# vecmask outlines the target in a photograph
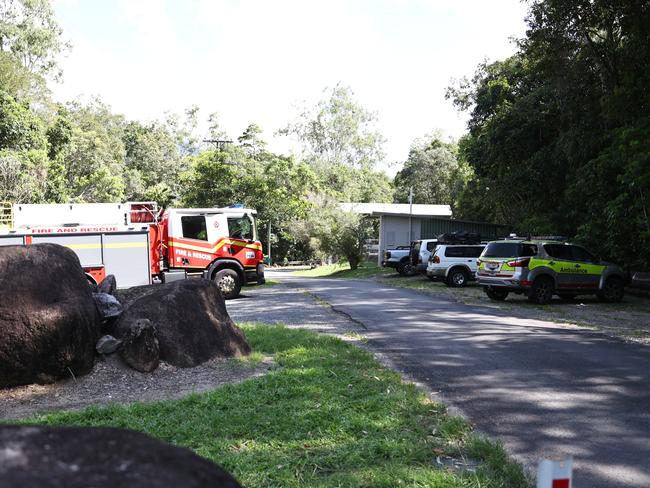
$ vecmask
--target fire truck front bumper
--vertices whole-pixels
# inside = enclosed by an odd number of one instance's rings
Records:
[[[264,263],[259,263],[255,269],[246,269],[246,280],[248,284],[256,284],[260,285],[265,283],[264,268]]]

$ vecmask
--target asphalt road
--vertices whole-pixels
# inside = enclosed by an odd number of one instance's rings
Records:
[[[540,458],[562,458],[568,454],[574,457],[574,488],[650,487],[650,347],[625,343],[596,333],[542,321],[518,318],[483,307],[473,307],[406,289],[397,289],[369,281],[299,278],[274,273],[273,278],[309,291],[367,328],[364,332],[372,348],[388,356],[395,365],[439,395],[440,399],[458,408],[474,424],[476,429],[504,442],[509,452],[533,470]]]

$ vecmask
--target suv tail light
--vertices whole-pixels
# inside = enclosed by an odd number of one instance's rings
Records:
[[[438,264],[440,263],[440,259],[439,256],[435,255],[434,254],[432,261],[434,262],[432,263]]]
[[[529,264],[531,258],[527,257],[529,258],[525,258],[506,262],[507,265],[511,267],[527,267]]]

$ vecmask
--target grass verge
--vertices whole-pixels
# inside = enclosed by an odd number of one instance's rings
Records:
[[[501,446],[475,436],[467,422],[447,414],[444,405],[430,402],[414,385],[402,383],[399,375],[381,366],[368,352],[333,337],[277,326],[249,325],[243,327],[255,353],[273,356],[278,367],[265,375],[207,393],[195,394],[179,400],[91,408],[78,412],[55,413],[27,421],[54,425],[109,426],[136,429],[173,444],[184,446],[222,465],[248,487],[396,487],[518,487],[529,485],[519,465],[509,462]],[[466,470],[444,467],[436,461],[442,459],[472,459],[482,461],[476,469]]]
[[[360,264],[358,268],[354,270],[350,269],[349,263],[340,263],[320,266],[312,269],[295,271],[292,273],[296,276],[311,277],[349,278],[367,278],[377,276],[389,275],[395,273],[394,269],[380,267],[372,263],[365,262]]]

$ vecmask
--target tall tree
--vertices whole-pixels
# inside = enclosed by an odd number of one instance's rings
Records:
[[[327,99],[322,100],[313,108],[303,110],[296,120],[280,131],[280,134],[295,137],[302,146],[302,158],[313,167],[320,181],[319,187],[340,201],[354,201],[358,202],[377,201],[387,202],[391,200],[392,189],[389,179],[384,175],[374,170],[375,165],[384,159],[383,145],[385,140],[375,128],[376,116],[361,106],[354,98],[350,88],[339,85],[332,89]]]
[[[284,135],[295,136],[302,145],[304,158],[317,165],[333,166],[343,165],[355,168],[371,168],[384,158],[383,146],[384,138],[375,128],[376,116],[361,106],[353,97],[353,93],[349,87],[337,85],[330,93],[329,98],[322,100],[312,109],[304,109],[295,122],[290,124],[279,132]]]
[[[56,60],[59,53],[68,47],[62,40],[62,31],[55,19],[53,10],[48,0],[0,0],[0,52],[8,52],[15,56],[22,64],[29,71],[43,75],[52,75],[59,78],[60,72]]]
[[[61,160],[65,170],[65,181],[71,199],[78,202],[106,202],[123,200],[125,187],[124,180],[124,162],[125,150],[122,138],[123,132],[124,118],[111,112],[109,107],[104,104],[100,100],[96,99],[87,104],[72,102],[67,105],[64,117],[71,128],[68,142],[61,150]]]
[[[154,200],[164,206],[169,204],[179,192],[179,175],[184,168],[184,164],[173,136],[164,125],[156,122],[145,125],[136,121],[130,121],[124,125],[122,136],[125,152],[124,170],[125,182],[125,197],[129,200]]]
[[[458,149],[455,143],[447,143],[441,140],[441,135],[438,133],[415,141],[411,147],[408,158],[403,167],[396,175],[394,180],[395,192],[394,196],[395,202],[406,203],[411,189],[413,190],[414,202],[422,204],[444,204],[455,205],[459,192],[464,186],[471,172],[467,164],[458,158]]]
[[[263,131],[257,124],[253,123],[247,126],[242,135],[238,137],[238,142],[242,148],[252,156],[260,154],[266,148],[266,142],[262,139],[261,135]]]
[[[44,123],[32,113],[27,103],[18,101],[11,95],[0,89],[0,201],[7,201],[33,203],[41,200],[44,194],[48,163],[47,154],[47,141]]]

